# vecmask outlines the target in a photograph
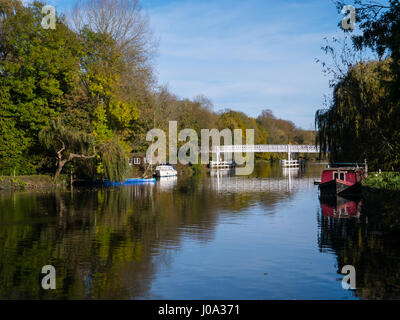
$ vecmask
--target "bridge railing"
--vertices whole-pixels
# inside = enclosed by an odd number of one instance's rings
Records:
[[[218,146],[213,148],[211,152],[222,153],[234,153],[238,152],[247,153],[269,153],[267,152],[276,153],[320,153],[320,148],[314,145],[225,145],[223,146]]]

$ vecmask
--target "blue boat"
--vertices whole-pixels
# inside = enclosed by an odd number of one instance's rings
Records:
[[[131,179],[127,179],[123,182],[111,182],[108,180],[104,180],[104,184],[106,187],[119,186],[125,186],[137,184],[150,183],[155,183],[157,179],[153,178],[148,179],[142,178],[129,178]]]

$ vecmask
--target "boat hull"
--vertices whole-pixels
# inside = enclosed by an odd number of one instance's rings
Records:
[[[172,177],[177,176],[177,173],[174,169],[174,171],[170,170],[172,171],[158,171],[158,169],[155,173],[155,176],[158,177]]]
[[[336,195],[345,196],[359,195],[361,192],[361,183],[349,184],[343,181],[336,179],[338,180],[333,180],[319,185],[321,195],[331,195],[338,196]]]
[[[123,182],[111,182],[107,180],[103,182],[106,187],[117,186],[125,186],[138,184],[149,183],[155,183],[157,179],[153,178],[149,179],[139,178],[135,178],[131,179],[127,179]]]

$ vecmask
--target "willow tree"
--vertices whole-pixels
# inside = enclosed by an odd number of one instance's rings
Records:
[[[55,181],[61,173],[65,165],[69,162],[75,159],[80,159],[84,160],[93,159],[96,157],[96,152],[94,144],[95,140],[93,136],[84,132],[76,130],[75,129],[64,125],[59,118],[54,120],[50,121],[50,126],[41,130],[39,134],[39,140],[47,149],[51,150],[55,153],[57,161],[57,168],[54,177]]]
[[[124,147],[121,142],[114,138],[114,139],[102,142],[99,147],[99,157],[100,163],[98,167],[98,174],[107,179],[111,181],[124,181],[126,177],[128,170],[128,160],[126,155],[126,151]]]
[[[362,162],[367,159],[372,167],[386,169],[398,168],[400,164],[400,146],[398,138],[399,130],[394,130],[393,122],[396,109],[390,97],[388,84],[391,80],[390,65],[390,59],[379,62],[375,61],[359,63],[350,69],[346,77],[337,83],[334,89],[332,104],[328,109],[318,110],[316,114],[316,125],[318,129],[317,141],[323,153],[329,152],[332,161],[339,162]]]
[[[396,0],[379,1],[367,0],[355,0],[354,4],[357,14],[357,26],[360,32],[351,35],[353,45],[348,52],[360,54],[364,51],[377,56],[376,60],[368,63],[365,58],[363,62],[356,64],[347,63],[348,68],[344,76],[339,78],[334,87],[334,96],[330,108],[326,110],[319,110],[316,115],[316,121],[319,131],[318,140],[324,151],[330,151],[332,160],[340,160],[359,161],[364,157],[368,158],[373,167],[385,169],[400,169],[400,132],[399,128],[400,118],[400,1]],[[344,1],[336,1],[339,12],[348,3]]]

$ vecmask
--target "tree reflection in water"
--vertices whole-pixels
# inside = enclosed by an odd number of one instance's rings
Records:
[[[152,287],[160,272],[171,267],[175,253],[183,251],[184,243],[193,242],[213,248],[218,226],[235,219],[235,224],[249,227],[248,233],[255,229],[258,235],[252,238],[253,243],[241,242],[241,254],[246,256],[252,244],[259,247],[249,255],[262,264],[256,267],[264,271],[264,264],[275,254],[270,269],[279,264],[280,259],[287,259],[295,269],[300,266],[299,274],[307,285],[316,279],[310,275],[309,266],[304,264],[304,256],[292,253],[301,251],[312,259],[316,244],[314,238],[301,242],[305,234],[318,231],[318,250],[333,252],[337,257],[337,273],[346,264],[354,265],[357,271],[357,296],[361,298],[400,298],[400,285],[399,196],[365,196],[362,202],[348,203],[341,200],[323,204],[318,216],[318,225],[310,226],[314,218],[317,193],[313,182],[316,172],[302,172],[286,175],[281,168],[262,165],[256,168],[254,175],[250,177],[210,176],[156,182],[157,184],[93,190],[75,188],[73,192],[40,193],[36,192],[0,193],[0,299],[142,299],[155,297]],[[57,272],[57,291],[40,290],[41,269],[46,264],[55,265]],[[277,281],[272,289],[255,281],[255,290],[281,290],[282,284],[278,278],[262,276],[265,281]],[[239,287],[248,285],[252,273],[244,270]],[[288,294],[299,292],[296,287],[290,287],[290,280],[284,283]],[[297,206],[297,216],[291,216],[290,206]],[[292,230],[293,235],[281,233],[280,230]],[[229,261],[242,262],[241,256]],[[308,221],[297,228],[304,217]],[[242,290],[237,290],[237,298],[241,297]],[[290,265],[285,269],[290,277]],[[338,287],[333,278],[332,288]],[[201,274],[208,276],[207,269]],[[273,235],[263,231],[268,229]],[[312,290],[308,296],[314,296]]]
[[[337,272],[339,273],[344,265],[353,265],[357,273],[357,288],[355,295],[363,299],[400,299],[400,197],[395,195],[367,193],[363,195],[362,199],[358,200],[333,199],[327,200],[321,200],[321,211],[319,215],[319,224],[320,234],[318,239],[320,251],[333,251],[337,256]]]
[[[75,188],[73,193],[17,193],[0,195],[0,285],[0,298],[7,299],[134,299],[148,298],[151,285],[157,270],[168,265],[173,251],[180,248],[183,237],[206,243],[213,240],[219,214],[223,212],[238,212],[248,207],[255,198],[261,199],[266,207],[272,206],[280,200],[285,198],[289,195],[281,192],[280,185],[286,188],[287,184],[282,179],[256,180],[248,177],[247,182],[258,186],[258,189],[236,189],[236,192],[216,192],[214,179],[189,179],[161,181],[154,185],[150,184],[108,189],[88,190]],[[40,269],[47,264],[55,265],[57,272],[57,291],[47,291],[39,289]],[[233,189],[237,184],[237,180],[223,184]]]

